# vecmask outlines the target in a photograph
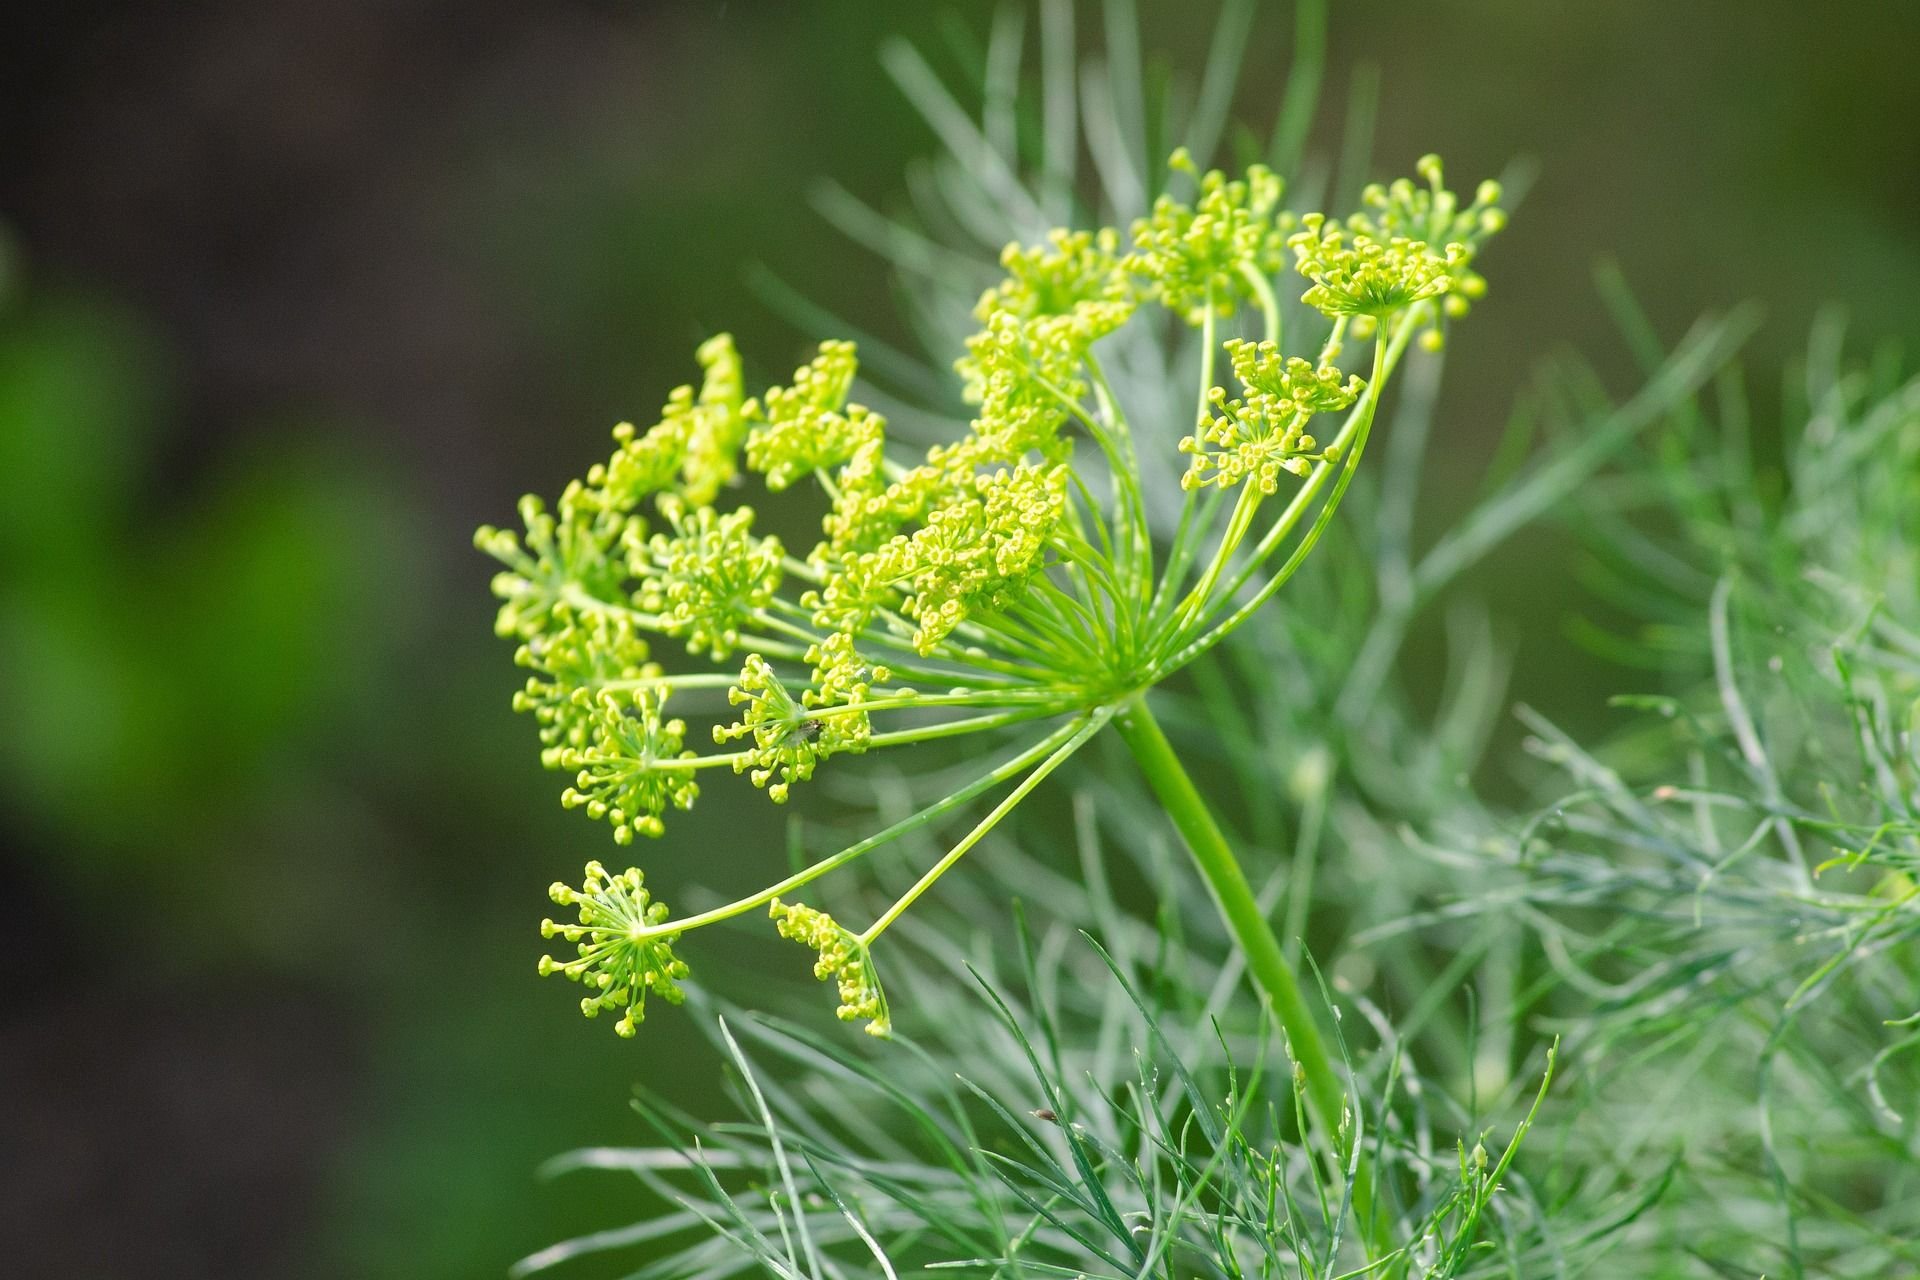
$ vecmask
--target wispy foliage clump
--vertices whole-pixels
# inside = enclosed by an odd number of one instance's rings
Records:
[[[1187,963],[1165,936],[1137,974],[1084,937],[1055,925],[991,977],[992,958],[935,941],[900,967],[942,1031],[921,1042],[899,1037],[886,1060],[858,1054],[797,1024],[734,1010],[709,1025],[730,1065],[742,1120],[712,1126],[644,1093],[636,1107],[658,1146],[578,1150],[551,1163],[549,1174],[623,1170],[675,1211],[540,1252],[516,1269],[523,1276],[592,1254],[645,1247],[644,1276],[718,1275],[753,1267],[774,1276],[905,1275],[929,1266],[963,1276],[1333,1277],[1352,1273],[1362,1228],[1332,1149],[1313,1140],[1304,1083],[1267,1023],[1247,1023],[1195,994],[1163,1008],[1170,965]],[[1354,1105],[1351,1134],[1405,1198],[1393,1227],[1405,1242],[1376,1261],[1381,1274],[1528,1276],[1550,1251],[1531,1192],[1512,1163],[1551,1083],[1551,1053],[1534,1093],[1486,1100],[1486,1112],[1471,1115],[1430,1094],[1408,1064],[1400,1062],[1379,1107]],[[1131,946],[1150,930],[1096,902],[1085,903]],[[1231,991],[1237,974],[1192,957],[1218,991]]]
[[[1630,1063],[1630,1070],[1590,1075],[1593,1106],[1650,1147],[1683,1140],[1691,1183],[1671,1209],[1672,1240],[1721,1263],[1782,1275],[1888,1275],[1920,1262],[1920,820],[1920,384],[1889,347],[1868,364],[1844,359],[1836,316],[1821,323],[1782,408],[1786,430],[1776,462],[1752,423],[1744,373],[1724,365],[1709,396],[1688,399],[1584,494],[1569,522],[1589,551],[1589,575],[1619,623],[1597,641],[1643,671],[1614,702],[1633,718],[1619,736],[1585,746],[1523,708],[1553,804],[1491,847],[1510,878],[1481,901],[1488,916],[1528,928],[1539,945],[1539,983],[1563,988],[1543,1004],[1576,1040],[1576,1061]],[[1645,327],[1616,287],[1625,328],[1649,360],[1657,354]],[[1450,866],[1466,852],[1439,835],[1433,849]],[[1664,1109],[1632,1121],[1654,1087]],[[1663,1111],[1686,1122],[1663,1133]]]
[[[1247,961],[1211,904],[1185,884],[1171,830],[1117,754],[1074,771],[1074,821],[1028,807],[1000,828],[1022,842],[944,881],[941,901],[902,923],[886,992],[925,1015],[879,1058],[796,1025],[730,1010],[716,1040],[733,1066],[745,1123],[714,1128],[647,1097],[645,1147],[578,1152],[555,1166],[630,1170],[649,1218],[528,1259],[527,1270],[630,1245],[649,1276],[905,1274],[933,1261],[1000,1276],[1885,1276],[1920,1268],[1920,876],[1915,807],[1920,801],[1920,388],[1892,352],[1855,366],[1825,324],[1771,434],[1751,414],[1736,354],[1757,321],[1746,309],[1704,319],[1664,350],[1611,274],[1602,277],[1643,376],[1625,397],[1572,356],[1546,365],[1523,397],[1481,493],[1442,522],[1416,520],[1442,362],[1410,362],[1375,456],[1276,609],[1185,665],[1159,696],[1169,737],[1192,772],[1230,802],[1222,822],[1290,964],[1318,963],[1312,1002],[1336,1027],[1345,1120],[1323,1128],[1303,1109],[1289,1048],[1241,991]],[[922,220],[892,218],[830,189],[825,212],[900,268],[911,317],[937,351],[965,341],[983,288],[1014,308],[1123,287],[1082,271],[1121,239],[1046,232],[1091,216],[1203,263],[1216,251],[1262,265],[1286,249],[1237,213],[1324,194],[1326,173],[1298,162],[1317,77],[1318,10],[1302,7],[1296,88],[1272,136],[1240,149],[1301,177],[1290,192],[1208,178],[1191,206],[1222,202],[1206,236],[1149,198],[1165,178],[1146,139],[1182,139],[1201,158],[1217,149],[1251,5],[1227,5],[1207,77],[1165,120],[1149,119],[1126,5],[1114,5],[1106,60],[1075,69],[1070,5],[1043,4],[1038,114],[1021,115],[1021,22],[995,26],[977,122],[916,51],[895,46],[886,63],[948,148],[920,184]],[[1140,421],[1195,422],[1183,445],[1140,467],[1140,504],[1166,522],[1199,490],[1275,491],[1330,458],[1298,408],[1338,412],[1363,390],[1251,340],[1222,351],[1239,386],[1193,403],[1191,369],[1214,358],[1191,330],[1126,326],[1100,339],[1106,384]],[[1615,665],[1615,728],[1568,733],[1523,707],[1524,757],[1494,748],[1513,699],[1500,622],[1471,598],[1472,572],[1506,542],[1553,526],[1578,544],[1594,604],[1573,635]],[[1425,202],[1415,184],[1358,191],[1363,211],[1338,227],[1300,221],[1313,295],[1276,298],[1266,323],[1293,335],[1335,314],[1364,329],[1391,246],[1348,258],[1360,221],[1482,219],[1483,201]],[[803,323],[862,337],[862,393],[905,439],[951,435],[936,405],[947,374],[796,301],[766,280]],[[807,910],[780,914],[782,931],[814,944],[849,1007],[869,1007],[863,957]],[[878,761],[859,797],[910,821],[909,781]],[[1444,671],[1437,698],[1403,675],[1412,645],[1432,645]],[[1478,293],[1461,263],[1424,314],[1443,321]],[[1145,271],[1167,307],[1204,326],[1211,306]],[[896,832],[914,859],[942,856],[917,823]],[[1000,922],[1010,895],[1035,912],[1031,937]],[[1267,310],[1257,291],[1224,274],[1234,306]],[[886,892],[915,891],[899,866],[871,866]],[[1431,284],[1403,270],[1396,306]]]

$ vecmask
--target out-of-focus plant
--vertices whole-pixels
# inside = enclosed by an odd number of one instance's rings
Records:
[[[205,910],[208,890],[180,862],[221,847],[209,830],[260,813],[247,798],[294,782],[299,754],[330,726],[344,726],[365,706],[359,693],[401,620],[372,625],[382,566],[395,562],[399,517],[382,481],[363,463],[289,430],[274,450],[230,451],[190,478],[191,500],[153,494],[144,483],[155,453],[151,437],[173,409],[167,359],[147,328],[127,308],[50,288],[0,302],[0,545],[11,567],[0,587],[0,715],[13,730],[0,745],[0,787],[26,820],[69,836],[73,855],[58,868],[93,889],[109,874],[137,868],[154,890],[178,889]]]
[[[1577,634],[1646,672],[1656,691],[1615,698],[1637,721],[1614,739],[1585,745],[1523,708],[1551,806],[1497,833],[1449,820],[1416,846],[1462,883],[1449,901],[1376,933],[1386,947],[1408,927],[1518,928],[1538,940],[1537,998],[1570,1038],[1597,1124],[1575,1132],[1582,1155],[1628,1159],[1672,1136],[1632,1113],[1652,1096],[1688,1110],[1689,1184],[1645,1241],[1650,1255],[1679,1246],[1727,1268],[1793,1275],[1900,1275],[1920,1264],[1920,1059],[1920,752],[1920,386],[1891,345],[1863,364],[1845,360],[1836,316],[1817,327],[1802,374],[1784,401],[1780,461],[1752,422],[1744,372],[1729,362],[1716,369],[1712,395],[1684,399],[1561,513],[1588,550],[1589,578],[1617,623],[1581,622]],[[1642,360],[1660,360],[1660,346],[1615,277],[1607,289]],[[1607,409],[1594,382],[1565,382],[1567,424],[1577,430]]]

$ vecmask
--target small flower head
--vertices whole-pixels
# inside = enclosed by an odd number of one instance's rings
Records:
[[[1050,537],[1066,510],[1067,466],[1024,465],[966,476],[949,498],[926,513],[923,524],[911,534],[900,534],[878,549],[851,559],[840,579],[818,598],[819,621],[843,622],[897,596],[899,611],[918,625],[911,640],[917,652],[928,655],[972,615],[1005,609],[1042,567]]]
[[[1039,467],[1024,465],[974,478],[975,495],[930,512],[925,526],[898,548],[897,577],[911,583],[912,592],[901,608],[919,624],[912,641],[919,652],[927,654],[972,614],[1004,609],[1042,565],[1050,535],[1066,511],[1067,467]]]
[[[1214,387],[1211,402],[1214,413],[1195,436],[1186,437],[1179,447],[1192,458],[1182,484],[1189,489],[1211,484],[1225,489],[1249,478],[1267,495],[1276,492],[1280,472],[1306,476],[1313,461],[1326,457],[1317,440],[1305,430],[1314,414],[1347,409],[1357,398],[1364,386],[1358,376],[1346,376],[1332,366],[1317,367],[1298,357],[1285,359],[1271,342],[1256,343],[1235,339],[1226,344],[1234,372],[1244,389],[1242,397],[1228,399],[1223,388]]]
[[[885,422],[862,407],[846,403],[858,367],[852,342],[831,341],[822,343],[815,359],[795,372],[791,386],[770,388],[762,397],[748,403],[745,412],[752,424],[746,442],[747,466],[764,475],[768,488],[778,493],[805,476],[845,464],[865,443],[881,438]]]
[[[953,445],[935,449],[929,460],[947,472],[963,474],[981,463],[1013,464],[1035,453],[1050,460],[1063,460],[1070,445],[1062,433],[1071,416],[1068,404],[1087,394],[1080,370],[1088,351],[1101,338],[1121,327],[1133,313],[1130,301],[1082,301],[1063,313],[1026,316],[1011,310],[988,312],[981,330],[967,340],[968,354],[955,366],[964,378],[966,399],[980,407],[969,437]]]
[[[539,498],[528,494],[518,503],[524,534],[483,525],[475,534],[476,547],[507,567],[492,578],[492,592],[502,602],[496,614],[496,634],[527,639],[569,626],[574,616],[568,599],[576,590],[617,592],[624,571],[617,548],[636,528],[638,518],[608,510],[592,501],[590,491],[575,481],[552,512]]]
[[[695,354],[705,374],[698,393],[690,384],[673,390],[657,425],[640,434],[631,423],[621,423],[613,432],[619,447],[610,461],[589,470],[584,487],[598,497],[599,504],[610,510],[630,511],[645,497],[676,490],[695,505],[710,503],[737,473],[737,455],[748,430],[742,402],[743,384],[740,360],[729,335],[720,334],[702,344]]]
[[[554,904],[577,909],[577,922],[541,921],[543,938],[559,937],[577,945],[577,958],[563,961],[543,955],[537,968],[542,977],[557,973],[584,985],[590,993],[581,1002],[582,1011],[589,1019],[609,1010],[622,1011],[614,1031],[623,1037],[632,1037],[643,1018],[648,992],[677,1005],[685,998],[679,982],[688,976],[688,967],[671,952],[678,933],[659,931],[670,914],[665,904],[651,900],[640,871],[632,868],[616,875],[609,874],[599,862],[588,862],[580,889],[557,882],[548,891]]]
[[[1503,194],[1499,182],[1482,181],[1471,202],[1465,203],[1444,185],[1441,160],[1436,156],[1427,155],[1415,166],[1425,186],[1403,178],[1387,185],[1371,184],[1362,192],[1362,209],[1345,220],[1345,230],[1353,237],[1356,249],[1362,241],[1389,246],[1398,241],[1424,246],[1441,260],[1447,283],[1441,296],[1440,309],[1448,319],[1466,316],[1473,301],[1485,295],[1486,281],[1471,266],[1482,242],[1505,227],[1507,219],[1499,204]],[[1436,350],[1442,343],[1441,330],[1436,326],[1422,333],[1423,345]]]
[[[534,672],[513,698],[513,710],[531,713],[538,722],[542,764],[549,769],[567,768],[568,752],[589,747],[595,736],[595,709],[600,692],[610,686],[637,687],[660,676],[662,669],[648,661],[648,646],[626,618],[596,614],[578,619],[557,630],[531,637],[515,652],[515,663]]]
[[[673,391],[660,422],[641,434],[630,421],[617,424],[612,433],[618,447],[609,462],[589,468],[586,481],[611,509],[631,509],[643,499],[669,489],[675,483],[685,457],[689,433],[687,416],[692,404],[692,388],[683,386]]]
[[[1453,285],[1452,267],[1464,261],[1464,248],[1454,244],[1437,253],[1424,242],[1397,235],[1384,241],[1364,232],[1350,232],[1316,213],[1302,219],[1303,229],[1287,240],[1295,255],[1297,270],[1313,283],[1302,299],[1330,317],[1366,317],[1375,323],[1422,300],[1439,296]]]
[[[658,838],[664,832],[663,814],[670,808],[689,810],[700,792],[691,770],[675,765],[696,755],[683,749],[686,726],[682,720],[663,718],[662,708],[671,691],[663,684],[634,690],[604,689],[595,696],[580,690],[574,697],[590,735],[584,745],[563,747],[556,755],[559,767],[577,771],[573,785],[561,795],[566,808],[584,808],[589,817],[610,822],[617,844],[629,844],[636,833]]]
[[[1071,315],[1085,303],[1126,303],[1132,289],[1118,253],[1120,236],[1112,227],[1095,232],[1054,229],[1043,244],[1030,247],[1014,243],[1006,246],[999,259],[1007,278],[984,294],[974,312],[983,323],[1001,312],[1023,319]]]
[[[1424,187],[1404,178],[1387,185],[1369,184],[1361,194],[1363,209],[1346,219],[1349,230],[1383,240],[1401,236],[1431,244],[1461,244],[1471,248],[1506,226],[1506,213],[1498,206],[1503,194],[1500,183],[1490,180],[1480,183],[1473,201],[1463,205],[1458,196],[1444,186],[1441,160],[1430,154],[1416,163],[1416,170],[1427,183]]]
[[[831,507],[821,522],[825,539],[814,551],[809,560],[822,569],[878,547],[936,504],[948,487],[950,478],[944,468],[923,463],[890,480],[883,439],[876,437],[857,446],[836,477],[831,497]]]
[[[1148,216],[1133,223],[1133,251],[1126,264],[1163,304],[1196,326],[1203,321],[1209,309],[1222,316],[1233,314],[1237,301],[1254,296],[1247,273],[1269,278],[1283,266],[1285,233],[1289,224],[1278,206],[1285,187],[1280,178],[1264,166],[1253,165],[1242,180],[1229,181],[1221,171],[1213,170],[1198,178],[1198,197],[1191,205],[1162,193]],[[1170,158],[1170,169],[1192,175],[1195,166],[1183,147]]]
[[[777,537],[757,538],[751,534],[754,512],[745,506],[721,515],[709,506],[692,507],[673,494],[661,497],[659,508],[670,529],[631,547],[632,571],[643,582],[634,599],[642,610],[657,616],[661,633],[686,640],[688,651],[720,661],[731,655],[740,642],[740,632],[755,612],[768,604],[781,585],[785,552]]]
[[[729,703],[745,708],[739,720],[729,726],[716,726],[713,734],[716,744],[747,738],[750,743],[734,762],[734,772],[748,772],[753,785],[764,788],[776,803],[785,803],[793,783],[810,780],[817,762],[834,754],[864,751],[871,731],[865,711],[831,708],[809,709],[804,700],[795,700],[771,665],[758,654],[750,655],[737,682],[729,691]]]
[[[888,666],[871,663],[856,650],[853,637],[845,632],[835,632],[824,641],[810,648],[805,659],[812,664],[812,686],[803,695],[803,703],[810,707],[831,706],[860,703],[867,698],[873,685],[888,682],[892,674]]]
[[[865,1030],[872,1035],[886,1038],[892,1029],[887,1004],[866,944],[836,922],[827,913],[796,903],[788,904],[774,898],[768,912],[781,936],[801,943],[819,952],[814,971],[817,980],[837,979],[840,1003],[836,1015],[843,1021],[867,1020]]]
[[[695,354],[705,374],[699,395],[687,417],[687,433],[681,465],[682,497],[696,505],[711,503],[721,490],[737,474],[737,457],[748,428],[742,413],[744,388],[741,362],[730,335],[720,334],[702,344]]]

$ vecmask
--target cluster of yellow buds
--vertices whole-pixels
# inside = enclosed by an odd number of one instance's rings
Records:
[[[666,905],[652,899],[637,868],[611,875],[599,862],[588,862],[580,890],[556,881],[548,893],[554,904],[577,909],[577,923],[542,920],[541,935],[547,939],[558,937],[577,945],[577,957],[564,961],[542,955],[537,968],[542,977],[558,974],[587,986],[590,993],[581,1000],[582,1011],[589,1019],[609,1010],[622,1011],[614,1030],[623,1037],[634,1036],[649,992],[677,1005],[685,996],[678,982],[688,976],[688,968],[671,951],[678,933],[657,931],[670,915]]]
[[[802,943],[819,953],[813,972],[818,980],[836,979],[840,1004],[836,1012],[841,1021],[865,1020],[867,1033],[884,1038],[892,1029],[885,997],[872,966],[866,944],[824,912],[796,903],[784,903],[776,897],[769,905],[769,914],[781,936]]]
[[[1330,458],[1306,429],[1313,415],[1344,410],[1357,400],[1364,386],[1362,380],[1327,364],[1317,367],[1300,357],[1282,357],[1276,343],[1234,339],[1225,344],[1235,376],[1244,389],[1241,397],[1229,398],[1225,388],[1212,387],[1208,401],[1213,413],[1196,434],[1181,440],[1180,449],[1191,456],[1190,468],[1182,479],[1187,489],[1211,484],[1225,489],[1251,477],[1265,495],[1276,493],[1281,472],[1304,478],[1314,462],[1339,459],[1337,451]]]
[[[1169,171],[1190,196],[1163,193],[1130,229],[1060,230],[1002,253],[1003,279],[982,294],[957,372],[974,416],[952,439],[894,457],[883,417],[852,400],[861,372],[853,343],[829,340],[782,385],[748,396],[742,358],[725,334],[698,347],[699,382],[673,390],[652,427],[617,426],[612,454],[548,504],[525,498],[519,533],[483,527],[475,542],[499,561],[497,631],[518,641],[516,661],[531,673],[514,706],[535,716],[545,765],[571,775],[562,802],[609,824],[617,841],[662,834],[667,816],[701,797],[700,771],[728,767],[781,803],[827,759],[968,733],[1043,735],[897,826],[725,907],[676,921],[647,899],[636,870],[612,878],[593,865],[583,889],[563,891],[582,923],[550,927],[583,944],[580,960],[543,966],[597,986],[592,1009],[622,1007],[630,1031],[648,990],[674,1000],[684,969],[667,945],[686,930],[771,904],[782,934],[810,942],[842,986],[842,1013],[887,1025],[868,949],[881,928],[1120,707],[1216,643],[1277,589],[1326,525],[1362,452],[1384,386],[1413,337],[1431,335],[1485,286],[1471,266],[1480,242],[1503,224],[1493,183],[1465,205],[1443,186],[1438,161],[1420,162],[1425,183],[1368,187],[1362,209],[1341,221],[1284,210],[1281,178],[1259,165],[1234,179],[1175,153]],[[1157,309],[1201,331],[1200,383],[1183,440],[1185,513],[1170,538],[1149,526],[1142,457],[1179,435],[1131,418],[1101,366],[1105,339]],[[1023,774],[1012,794],[865,935],[778,897]],[[824,500],[819,539],[802,559],[756,529],[750,491],[783,492],[812,480]],[[1282,344],[1279,286],[1289,250],[1323,321],[1308,343]],[[650,643],[665,639],[719,670],[667,672],[653,660]],[[1366,377],[1339,367],[1347,343],[1371,342]],[[1263,502],[1289,480],[1300,488],[1262,532]],[[714,752],[688,748],[688,717],[708,717]],[[1239,388],[1232,393],[1213,378],[1223,351]],[[1097,447],[1098,466],[1083,466],[1082,441]]]

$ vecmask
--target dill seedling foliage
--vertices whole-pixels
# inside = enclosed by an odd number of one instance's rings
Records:
[[[686,932],[760,908],[821,954],[817,973],[840,979],[842,1016],[884,1036],[890,1021],[869,952],[897,917],[1029,792],[1109,722],[1118,722],[1188,842],[1218,845],[1199,855],[1226,912],[1273,945],[1236,865],[1140,696],[1243,624],[1290,577],[1325,529],[1363,453],[1381,396],[1412,340],[1431,346],[1485,285],[1472,266],[1480,242],[1504,223],[1494,182],[1464,202],[1445,186],[1437,157],[1420,161],[1421,179],[1366,190],[1361,211],[1341,221],[1281,210],[1282,179],[1261,165],[1237,179],[1197,169],[1182,151],[1170,163],[1191,192],[1162,195],[1129,232],[1056,230],[1038,245],[1008,245],[957,366],[975,413],[967,433],[910,458],[891,448],[884,418],[852,400],[859,366],[852,343],[831,340],[785,384],[748,396],[739,353],[724,333],[699,347],[700,383],[675,389],[653,427],[617,426],[614,452],[549,504],[523,499],[521,532],[482,527],[476,544],[500,562],[498,627],[531,675],[514,702],[537,721],[545,765],[570,776],[561,802],[609,825],[617,842],[662,835],[668,814],[691,807],[716,769],[744,775],[777,803],[833,760],[954,735],[1032,731],[998,764],[903,822],[728,905],[684,918],[663,910],[636,869],[552,891],[579,919],[542,928],[578,945],[579,958],[540,966],[586,984],[585,1013],[618,1010],[617,1031],[632,1035],[650,995],[677,1002],[685,966],[673,948]],[[1004,786],[1010,789],[899,901],[858,932],[795,900],[808,885],[878,846]],[[1134,421],[1102,370],[1102,340],[1162,309],[1201,331],[1202,363],[1191,421]],[[821,538],[803,554],[756,530],[753,509],[727,501],[746,472],[775,492],[811,482],[822,497]],[[1166,447],[1190,455],[1184,507],[1173,531],[1150,528],[1137,455]],[[1290,353],[1275,290],[1288,265],[1309,283],[1303,299],[1332,320],[1324,339]],[[656,646],[677,645],[718,670],[668,675],[652,658]],[[727,704],[702,752],[676,709]],[[1258,339],[1221,333],[1246,311],[1257,315]],[[1235,385],[1216,383],[1221,353]]]

